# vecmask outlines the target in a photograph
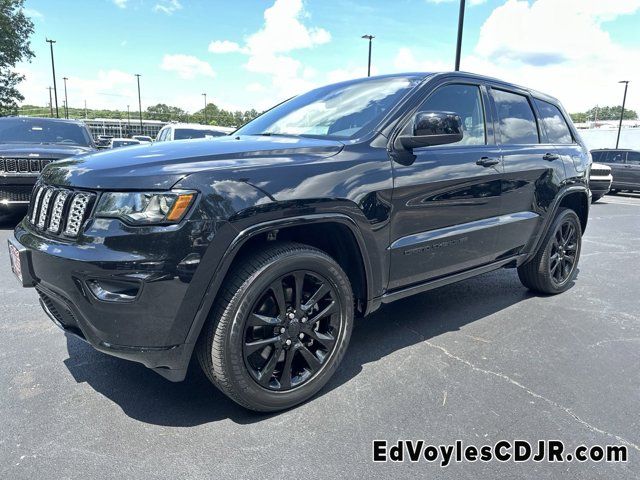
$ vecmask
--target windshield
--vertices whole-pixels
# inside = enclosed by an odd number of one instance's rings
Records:
[[[0,120],[0,143],[24,143],[47,144],[57,144],[87,146],[91,146],[91,140],[86,128],[80,125],[68,122],[43,119],[14,118]]]
[[[179,140],[212,137],[225,136],[226,134],[222,132],[213,130],[192,129],[178,128],[180,129],[175,129],[174,140]]]
[[[341,139],[352,139],[377,126],[386,114],[412,89],[422,81],[423,77],[413,76],[395,76],[384,78],[369,79],[357,82],[338,84],[320,88],[294,98],[272,109],[240,129],[235,133],[239,135],[305,135]]]

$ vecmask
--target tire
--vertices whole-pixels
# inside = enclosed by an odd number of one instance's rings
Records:
[[[289,242],[274,244],[239,261],[228,275],[201,335],[196,349],[199,362],[205,374],[227,396],[245,408],[256,411],[269,412],[290,408],[312,397],[326,384],[338,367],[346,351],[352,330],[354,302],[349,279],[339,265],[325,252],[309,246]]]
[[[605,195],[603,194],[593,194],[592,197],[592,203],[596,203],[599,200]]]
[[[524,286],[534,291],[546,294],[560,294],[570,288],[577,274],[577,269],[581,248],[581,240],[582,232],[579,218],[573,210],[566,208],[560,208],[536,255],[531,260],[517,268],[519,279]],[[565,238],[570,238],[566,243]]]
[[[608,194],[613,195],[617,195],[619,191],[620,190],[614,189],[610,189],[608,193]]]

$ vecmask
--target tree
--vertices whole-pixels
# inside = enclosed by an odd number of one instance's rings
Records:
[[[593,107],[583,114],[587,117],[584,121],[605,120],[619,120],[622,106],[604,106],[600,107]],[[634,120],[638,118],[637,113],[633,110],[625,108],[623,119],[628,120]]]
[[[24,77],[13,70],[19,61],[30,61],[34,54],[30,47],[29,37],[33,32],[33,22],[24,14],[23,5],[25,0],[0,0],[0,116],[16,113],[18,103],[24,100],[17,87]]]

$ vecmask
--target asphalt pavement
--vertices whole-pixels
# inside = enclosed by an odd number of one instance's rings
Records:
[[[216,390],[193,364],[186,382],[173,384],[141,366],[102,354],[75,338],[67,338],[42,312],[34,290],[21,288],[11,274],[5,241],[13,225],[3,224],[0,237],[0,478],[14,479],[57,478],[466,478],[623,478],[640,478],[640,195],[608,196],[592,207],[576,283],[568,292],[554,297],[535,296],[522,287],[514,270],[502,270],[399,301],[356,323],[348,354],[337,374],[319,395],[295,409],[274,415],[259,415],[241,409]],[[430,462],[373,463],[372,440],[421,439],[434,444],[453,444],[456,440],[479,446],[505,440],[559,439],[571,450],[579,445],[627,445],[627,463],[586,462],[455,462],[444,468]]]

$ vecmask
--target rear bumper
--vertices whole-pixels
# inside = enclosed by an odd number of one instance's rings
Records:
[[[603,195],[607,193],[610,189],[612,184],[612,176],[610,175],[605,177],[591,177],[589,180],[589,187],[592,193],[598,195]]]

